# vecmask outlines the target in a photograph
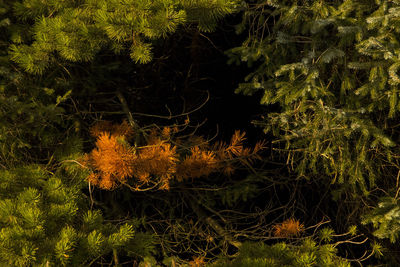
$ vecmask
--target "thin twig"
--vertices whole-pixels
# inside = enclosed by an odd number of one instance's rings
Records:
[[[132,114],[130,110],[126,100],[122,93],[120,91],[116,91],[116,94],[120,102],[121,102],[122,108],[127,117],[129,123],[134,129],[138,129],[139,127],[139,126],[135,121],[133,118]]]
[[[205,214],[198,205],[195,200],[191,199],[190,202],[192,208],[200,219],[202,219],[216,231],[220,236],[224,237],[227,242],[233,246],[237,248],[240,248],[242,242],[236,241],[224,230],[222,226],[219,225],[219,223],[210,217],[205,215]]]

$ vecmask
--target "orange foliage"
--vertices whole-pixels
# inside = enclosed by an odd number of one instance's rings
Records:
[[[160,178],[161,184],[164,189],[168,189],[169,181],[173,176],[176,172],[176,163],[178,160],[176,151],[176,147],[159,139],[154,144],[139,148],[138,158],[133,165],[134,169],[135,176],[142,182],[148,182],[151,176],[155,176]]]
[[[224,169],[224,173],[229,174],[233,174],[234,168],[229,162],[237,160],[245,164],[252,164],[254,159],[261,159],[259,155],[260,150],[264,147],[265,141],[257,142],[254,148],[252,149],[244,147],[243,143],[246,139],[245,136],[245,132],[241,132],[237,130],[232,137],[229,144],[222,142],[217,142],[213,147],[217,154],[219,160],[228,162]]]
[[[243,137],[245,136],[245,132],[241,133],[241,132],[237,130],[234,134],[231,139],[230,145],[224,150],[230,154],[232,154],[238,156],[242,156],[246,154],[248,154],[248,150],[243,148],[243,141],[247,138]]]
[[[94,125],[90,130],[90,134],[94,137],[98,137],[104,133],[109,133],[112,135],[119,136],[123,136],[127,138],[128,138],[132,137],[134,133],[132,128],[126,120],[125,120],[120,124],[112,124],[111,122],[107,121],[102,121]]]
[[[204,257],[193,257],[193,260],[189,262],[189,266],[192,267],[201,267],[206,265],[204,259]]]
[[[191,148],[191,155],[186,157],[178,166],[177,171],[177,177],[178,181],[182,181],[183,179],[192,178],[196,178],[209,175],[216,170],[219,166],[218,161],[214,152],[210,151],[201,150],[198,146],[194,146],[196,147]]]
[[[108,133],[100,133],[96,142],[96,147],[86,158],[86,162],[90,164],[97,172],[90,175],[88,179],[92,183],[104,189],[111,189],[115,186],[117,181],[123,182],[133,174],[133,170],[132,165],[136,158],[135,152],[133,154],[133,149],[123,143],[123,138],[115,135],[111,135]]]
[[[147,144],[140,147],[132,147],[126,140],[133,135],[133,131],[125,120],[121,125],[115,125],[108,122],[102,122],[91,128],[91,134],[97,138],[94,149],[82,158],[82,164],[88,167],[92,171],[88,177],[90,183],[103,189],[111,190],[120,184],[126,184],[128,178],[136,178],[134,190],[141,190],[143,186],[147,187],[152,186],[161,189],[169,189],[170,182],[174,177],[179,181],[207,176],[214,172],[220,171],[228,175],[232,174],[236,167],[235,162],[249,163],[253,158],[257,158],[259,150],[263,148],[263,143],[258,143],[253,150],[243,147],[246,134],[236,131],[229,144],[219,143],[210,148],[209,142],[200,137],[192,136],[185,143],[180,140],[173,143],[173,134],[179,132],[176,127],[172,128],[166,127],[161,130],[153,128],[147,138]],[[177,152],[177,145],[181,146],[180,151],[184,156]]]
[[[289,219],[279,224],[274,225],[274,236],[279,237],[285,238],[293,236],[297,236],[302,232],[304,231],[304,225],[299,222],[298,220],[293,219]]]

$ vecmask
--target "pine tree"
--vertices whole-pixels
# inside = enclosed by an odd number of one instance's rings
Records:
[[[332,244],[326,244],[321,246],[317,246],[316,242],[310,239],[305,239],[302,245],[291,245],[283,242],[272,245],[267,245],[263,243],[244,243],[239,252],[239,255],[232,261],[228,261],[224,263],[224,261],[218,262],[210,266],[241,266],[245,267],[250,266],[264,267],[287,266],[302,266],[306,267],[319,266],[335,266],[346,267],[350,266],[350,263],[343,259],[335,255],[336,249]]]
[[[218,20],[238,9],[239,1],[217,0],[104,0],[50,1],[33,0],[0,1],[2,54],[0,65],[1,84],[0,99],[0,169],[0,264],[22,266],[50,265],[67,266],[106,264],[122,265],[122,259],[155,267],[159,260],[169,267],[179,264],[202,265],[218,256],[224,257],[239,249],[239,258],[223,264],[259,264],[263,266],[272,262],[297,266],[301,265],[348,264],[336,255],[337,251],[333,245],[322,242],[317,244],[302,237],[306,230],[299,220],[289,219],[278,222],[279,218],[293,218],[294,205],[283,211],[278,186],[298,190],[289,178],[274,170],[265,173],[253,167],[254,160],[259,158],[260,143],[252,149],[244,147],[245,133],[237,131],[229,142],[212,142],[188,132],[199,127],[189,125],[188,113],[175,120],[180,127],[162,127],[155,119],[152,126],[140,127],[130,108],[134,107],[138,114],[144,114],[135,106],[148,104],[125,99],[123,95],[129,95],[131,100],[149,88],[161,91],[165,89],[143,73],[152,68],[153,52],[169,37],[180,38],[186,29],[206,32],[215,30]],[[283,62],[297,57],[295,51],[287,52],[281,45],[280,63],[276,58],[273,74],[284,78],[287,73],[307,72],[302,64]],[[384,150],[386,137],[374,124],[363,117],[358,122],[373,133],[364,142],[377,139],[377,147]],[[323,52],[321,64],[332,64],[346,57],[345,49],[340,46]],[[285,243],[266,245],[241,243],[246,239],[285,239]],[[257,51],[248,48],[232,49],[233,53],[247,51],[242,58],[256,65]],[[317,100],[299,112],[312,118],[313,103],[323,110],[327,104]],[[297,96],[283,100],[287,92],[281,91],[275,103],[293,104]],[[319,127],[321,118],[317,118],[307,133],[325,134]],[[264,206],[266,194],[270,199],[261,212],[252,203],[256,196]],[[279,45],[287,43],[290,34],[278,31]],[[95,123],[107,119],[120,122],[123,116],[129,120],[120,124],[107,122]],[[334,237],[331,230],[325,230],[323,237],[329,241]],[[287,2],[271,3],[274,11]],[[251,84],[258,90],[263,83],[254,80]],[[269,216],[270,209],[277,203],[281,206]],[[296,117],[295,123],[308,123],[300,117]],[[320,170],[318,154],[313,164]],[[177,86],[173,76],[168,85]],[[355,128],[350,134],[357,136],[360,131]],[[335,165],[326,168],[333,175]],[[296,165],[300,157],[294,156],[292,162]],[[313,73],[310,84],[318,80]],[[271,50],[261,54],[271,56]],[[394,78],[396,70],[394,66],[391,71]],[[298,238],[305,242],[290,242]],[[288,19],[298,12],[294,9]],[[363,62],[351,66],[361,66]],[[174,70],[172,63],[168,68]]]
[[[203,0],[199,1],[185,0],[175,0],[171,1],[159,0],[155,1],[141,0],[108,1],[102,0],[95,0],[64,2],[54,0],[45,2],[33,0],[25,0],[21,2],[15,2],[14,7],[15,15],[21,20],[34,22],[33,28],[28,36],[24,39],[21,32],[14,45],[10,47],[13,60],[30,73],[41,73],[47,68],[51,66],[53,61],[58,61],[54,56],[54,51],[61,59],[76,62],[83,62],[92,61],[99,52],[105,49],[110,50],[117,54],[129,54],[133,61],[140,63],[148,63],[152,58],[152,41],[166,36],[174,32],[178,28],[190,23],[197,23],[199,30],[210,31],[214,29],[218,20],[224,16],[233,12],[237,6],[237,0],[221,0],[217,1]]]
[[[243,22],[238,26],[238,30],[248,29],[249,37],[241,47],[230,49],[230,62],[246,62],[252,69],[245,82],[240,85],[236,92],[251,95],[260,90],[263,94],[261,104],[279,106],[279,111],[268,113],[265,119],[256,123],[277,137],[275,150],[287,156],[287,161],[300,176],[310,177],[317,176],[327,176],[330,182],[342,184],[344,188],[360,190],[366,194],[378,184],[384,183],[386,178],[396,176],[398,169],[398,149],[397,120],[399,111],[398,94],[399,41],[397,36],[398,30],[399,3],[395,1],[272,1],[249,3],[243,15]]]
[[[85,170],[71,172],[60,166],[82,154],[83,146],[82,138],[79,134],[80,122],[65,103],[74,94],[73,89],[78,79],[65,79],[64,74],[77,70],[64,67],[67,61],[75,62],[90,61],[104,48],[117,53],[123,50],[138,62],[149,62],[151,42],[173,32],[184,23],[197,23],[203,30],[211,30],[215,22],[223,15],[231,12],[235,4],[223,1],[211,4],[207,1],[160,1],[156,2],[142,1],[87,1],[45,1],[0,1],[1,52],[0,123],[0,265],[15,266],[75,266],[111,262],[118,266],[120,258],[142,260],[150,257],[154,251],[154,237],[137,229],[140,223],[132,216],[128,219],[113,218],[113,223],[103,222],[111,216],[100,202],[96,202],[96,208],[88,207],[94,204],[91,193],[86,192],[87,184],[82,182],[88,175]],[[209,17],[202,18],[202,7],[211,11]],[[96,88],[88,86],[92,93]],[[77,63],[74,67],[83,68]],[[188,11],[192,14],[185,18]],[[17,62],[22,69],[11,61]],[[45,73],[46,68],[51,71]]]
[[[49,1],[24,0],[20,1],[1,1],[2,50],[0,99],[2,106],[0,111],[1,125],[1,168],[5,169],[0,173],[3,189],[0,199],[1,214],[0,263],[5,265],[26,266],[75,266],[111,262],[118,266],[120,257],[153,263],[152,256],[154,240],[152,236],[138,229],[136,219],[122,220],[123,213],[118,213],[123,205],[114,201],[111,194],[100,195],[103,202],[92,199],[92,187],[82,182],[81,178],[91,177],[86,168],[70,172],[63,167],[67,163],[73,165],[79,162],[73,160],[83,153],[85,133],[81,135],[82,122],[75,104],[85,102],[85,98],[96,98],[95,92],[106,83],[120,86],[120,81],[108,73],[132,68],[133,63],[126,67],[123,60],[111,58],[105,65],[102,56],[113,54],[127,56],[137,63],[145,63],[151,60],[153,43],[172,34],[179,28],[197,26],[200,31],[212,31],[216,26],[216,22],[225,15],[232,13],[237,5],[235,1]],[[123,132],[123,126],[108,134],[98,134],[95,152],[91,153],[94,173],[98,174],[103,188],[112,189],[116,182],[124,182],[132,173],[130,164],[134,158],[132,151],[137,147],[126,142],[130,132]],[[142,162],[138,179],[144,181],[155,179],[168,180],[172,168],[161,168],[174,161],[175,153],[173,144],[158,137],[139,149]],[[190,177],[205,176],[216,169],[211,163],[212,153],[199,147],[184,150],[187,166],[207,164],[211,166],[194,175],[187,173],[188,169],[180,168],[180,180],[186,180]],[[221,156],[240,156],[242,152],[249,152],[237,141],[229,151],[220,150]],[[110,162],[110,157],[101,158],[111,151],[119,160]],[[12,199],[18,200],[15,204],[9,205]],[[111,218],[113,223],[103,222]]]
[[[400,208],[398,202],[395,198],[387,197],[383,197],[379,202],[377,207],[372,211],[364,216],[363,223],[364,224],[372,223],[375,228],[374,235],[381,239],[385,238],[389,238],[392,243],[395,243],[400,233]]]
[[[48,174],[39,166],[32,165],[0,172],[0,263],[12,266],[71,266],[86,265],[101,261],[102,257],[114,253],[114,263],[118,264],[118,255],[125,255],[132,254],[143,257],[150,255],[152,247],[150,243],[142,242],[152,237],[136,233],[137,222],[132,221],[118,226],[105,222],[101,210],[89,209],[81,191],[79,177],[75,177],[74,185],[70,183],[72,173],[61,171],[54,175]]]
[[[235,91],[249,96],[261,93],[261,104],[269,106],[268,112],[255,123],[275,138],[272,142],[275,158],[286,162],[289,169],[294,172],[297,178],[335,185],[329,187],[330,193],[342,209],[338,211],[337,224],[362,221],[365,225],[371,223],[375,227],[374,235],[380,239],[388,238],[395,243],[398,239],[399,143],[398,133],[400,104],[398,100],[400,79],[398,72],[400,64],[399,27],[400,1],[383,0],[369,1],[348,0],[342,1],[248,1],[243,10],[243,20],[237,27],[237,32],[247,31],[248,37],[241,46],[228,50],[230,64],[247,64],[250,73]],[[387,255],[391,264],[399,264],[388,248]],[[355,202],[347,203],[341,200],[351,200]],[[343,214],[346,209],[351,211]]]

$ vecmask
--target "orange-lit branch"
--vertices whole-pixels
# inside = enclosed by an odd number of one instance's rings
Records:
[[[94,149],[82,159],[82,163],[92,171],[88,178],[90,183],[104,189],[111,190],[120,184],[135,183],[129,187],[139,191],[147,187],[163,189],[168,189],[170,181],[174,178],[180,181],[206,176],[216,172],[222,172],[228,175],[232,174],[235,169],[235,162],[241,162],[245,160],[251,160],[258,157],[258,152],[263,148],[263,143],[259,143],[252,149],[243,147],[246,134],[236,131],[229,144],[219,143],[210,147],[208,143],[196,145],[191,142],[197,138],[190,138],[191,147],[188,152],[182,142],[174,142],[172,135],[176,130],[166,127],[162,130],[152,129],[147,139],[147,144],[140,147],[131,147],[127,141],[133,134],[133,130],[127,122],[117,125],[106,122],[102,122],[91,128],[91,135],[97,138]],[[182,148],[178,151],[177,144],[181,144]],[[133,182],[127,179],[133,177]]]

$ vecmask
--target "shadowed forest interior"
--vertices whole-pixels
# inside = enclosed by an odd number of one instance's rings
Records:
[[[399,266],[400,201],[399,103],[400,87],[400,0],[263,0],[0,0],[0,266],[244,266]]]

